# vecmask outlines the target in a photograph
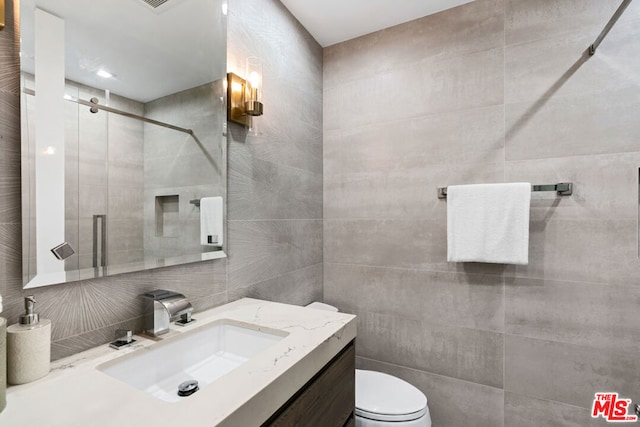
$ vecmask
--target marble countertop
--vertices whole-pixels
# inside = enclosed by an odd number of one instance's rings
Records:
[[[258,426],[265,421],[356,336],[356,316],[246,298],[194,315],[199,321],[191,327],[183,328],[172,325],[170,333],[156,340],[143,336],[136,336],[137,343],[125,349],[115,350],[104,345],[52,363],[50,375],[29,384],[9,387],[7,391],[7,407],[0,415],[0,426],[93,427],[154,425],[159,426]],[[244,364],[188,398],[176,403],[165,402],[115,379],[96,369],[99,365],[153,344],[220,319],[229,319],[288,332],[286,337]]]

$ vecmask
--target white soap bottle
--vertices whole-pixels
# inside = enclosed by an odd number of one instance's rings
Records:
[[[7,329],[7,382],[11,384],[24,384],[36,380],[45,376],[49,373],[50,367],[51,332],[51,321],[46,319],[39,319],[39,315],[34,312],[35,296],[26,296],[25,301],[25,314],[20,316],[18,324],[11,325]]]

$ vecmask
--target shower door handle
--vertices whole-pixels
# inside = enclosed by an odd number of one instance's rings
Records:
[[[107,230],[106,215],[93,215],[93,268],[104,267],[107,265]]]

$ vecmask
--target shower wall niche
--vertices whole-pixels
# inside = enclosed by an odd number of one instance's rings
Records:
[[[207,249],[200,244],[200,208],[192,201],[207,196],[222,196],[224,188],[224,167],[218,159],[223,158],[223,150],[216,141],[222,133],[221,123],[216,119],[220,105],[212,101],[222,88],[221,81],[200,86],[163,97],[145,104],[145,116],[155,120],[179,123],[190,123],[194,136],[148,123],[144,123],[144,242],[145,254],[158,258],[173,256],[178,253],[197,253]],[[162,205],[162,233],[158,233],[158,200]]]
[[[179,218],[179,195],[171,195],[167,196],[155,196],[155,219],[156,237],[177,237],[179,232],[178,224]]]

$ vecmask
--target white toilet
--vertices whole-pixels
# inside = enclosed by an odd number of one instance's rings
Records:
[[[420,390],[407,382],[396,377],[380,372],[356,369],[356,427],[431,427],[432,423],[426,397]],[[323,310],[338,311],[336,307],[314,301],[306,307]]]

